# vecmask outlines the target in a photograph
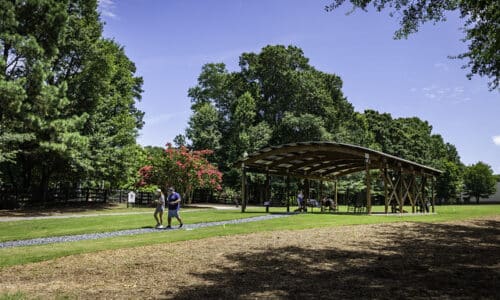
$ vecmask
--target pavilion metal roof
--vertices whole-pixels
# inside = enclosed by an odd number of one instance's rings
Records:
[[[278,146],[271,146],[263,148],[249,155],[240,161],[248,171],[287,176],[326,180],[333,179],[349,174],[365,170],[367,160],[369,169],[381,169],[386,168],[394,170],[401,170],[408,173],[413,172],[434,176],[438,175],[443,172],[437,169],[391,155],[382,152],[359,146],[341,143],[329,142],[315,141],[313,142],[302,142],[286,144]]]

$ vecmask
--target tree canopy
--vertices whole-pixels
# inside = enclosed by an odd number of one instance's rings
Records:
[[[352,106],[341,93],[342,82],[338,76],[318,71],[309,64],[301,49],[296,46],[265,46],[260,53],[243,53],[240,57],[240,72],[229,72],[223,63],[211,63],[203,66],[196,86],[189,89],[188,93],[192,101],[193,111],[186,134],[191,141],[194,149],[215,149],[214,159],[220,163],[222,170],[227,170],[246,152],[252,152],[268,144],[279,144],[295,141],[304,141],[314,139],[330,140],[339,139],[348,142],[358,142],[359,136],[343,134],[360,126]]]
[[[442,178],[440,182],[443,186],[441,197],[450,198],[457,197],[461,181],[457,182],[461,163],[456,148],[443,140],[441,136],[433,133],[429,123],[416,117],[402,118],[393,118],[390,114],[369,110],[357,113],[342,92],[342,81],[339,76],[319,71],[310,65],[302,50],[294,46],[271,45],[265,47],[258,53],[243,53],[240,57],[240,69],[230,73],[223,63],[210,63],[203,66],[197,84],[188,91],[192,101],[192,114],[186,134],[195,150],[207,148],[216,150],[210,161],[217,163],[221,170],[225,172],[224,181],[229,184],[240,182],[233,177],[238,175],[237,170],[231,170],[236,162],[246,153],[250,153],[265,146],[304,141],[332,141],[358,145],[374,149],[406,159],[437,168],[450,168],[451,175]]]
[[[448,11],[458,11],[464,22],[463,31],[465,36],[462,41],[467,42],[468,50],[464,53],[460,54],[454,57],[467,60],[464,68],[470,68],[469,79],[475,74],[489,78],[489,86],[491,90],[498,89],[500,73],[500,1],[486,0],[481,1],[473,0],[417,0],[413,1],[401,0],[349,0],[354,9],[358,8],[364,10],[371,4],[378,11],[390,9],[390,16],[400,16],[400,27],[393,36],[397,39],[405,38],[409,35],[418,31],[421,25],[427,22],[437,23],[446,20]],[[347,0],[335,0],[325,7],[327,11],[335,10],[344,4]]]
[[[96,0],[41,0],[19,1],[0,0],[0,111],[0,175],[2,184],[15,189],[33,192],[35,200],[44,200],[47,188],[52,184],[63,182],[105,181],[115,183],[126,181],[123,175],[128,173],[127,168],[133,164],[131,154],[136,146],[135,140],[138,129],[142,127],[142,113],[134,105],[140,98],[142,79],[134,76],[135,66],[126,56],[122,47],[115,42],[102,37],[102,24],[99,18]]]
[[[138,186],[154,185],[165,189],[172,186],[183,195],[183,199],[187,199],[190,204],[195,189],[221,190],[222,174],[215,165],[209,163],[206,157],[212,154],[213,150],[206,150],[192,151],[183,146],[175,149],[171,144],[167,144],[166,148],[163,152],[161,148],[152,148],[148,149],[151,154],[148,160],[148,164],[142,167],[139,171],[140,176]]]
[[[464,176],[464,181],[465,189],[469,196],[475,198],[478,204],[481,198],[486,198],[496,192],[496,179],[490,166],[482,162],[479,162],[466,168]]]

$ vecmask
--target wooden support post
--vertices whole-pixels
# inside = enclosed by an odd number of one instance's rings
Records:
[[[244,213],[246,208],[247,201],[247,197],[246,176],[246,172],[244,163],[242,163],[242,172],[241,191],[241,201],[242,199],[241,208],[241,212]]]
[[[415,200],[414,193],[415,187],[414,189],[415,181],[415,176],[414,171],[412,171],[410,179],[410,182],[407,187],[407,194],[411,204],[412,209],[412,213],[415,213]]]
[[[322,203],[323,191],[323,182],[321,181],[319,181],[319,193],[317,198],[318,198],[317,200],[320,205],[321,209],[321,212],[324,212],[324,207]]]
[[[337,211],[339,211],[338,206],[338,191],[337,178],[335,178],[334,184],[335,194],[334,196],[335,206],[337,209]]]
[[[389,200],[391,199],[388,199],[388,190],[387,177],[388,175],[387,166],[384,166],[383,172],[384,186],[384,190],[385,208],[385,214],[389,213],[388,212]]]
[[[421,206],[423,211],[421,212],[427,212],[428,207],[427,206],[425,194],[425,190],[427,182],[427,177],[423,174],[422,173],[421,180]]]
[[[403,213],[404,209],[404,201],[405,199],[403,197],[403,183],[404,179],[403,170],[401,167],[398,176],[400,177],[399,182],[398,190],[399,200],[399,209],[400,213]]]
[[[435,182],[435,177],[433,176],[431,180],[431,191],[432,207],[432,213],[435,213],[435,194],[434,189],[435,191],[435,186],[436,180]]]
[[[271,191],[270,183],[271,181],[269,172],[267,172],[266,175],[266,182],[265,193],[265,197],[264,201],[270,201]]]
[[[270,175],[268,170],[267,169],[266,174],[265,190],[264,199],[264,203],[267,203],[266,208],[266,212],[269,212],[269,207],[271,203],[271,194],[270,179]]]
[[[289,193],[290,180],[288,174],[286,177],[286,188],[285,193],[287,209],[287,213],[290,212],[290,191]]]
[[[307,209],[307,201],[309,200],[310,196],[310,181],[307,177],[307,179],[305,179],[305,185],[306,183],[305,189],[304,200],[302,204],[303,207],[302,207],[305,212]]]
[[[367,213],[370,214],[371,214],[372,207],[371,204],[371,180],[369,164],[370,164],[370,158],[368,153],[365,153],[365,173],[366,187]]]

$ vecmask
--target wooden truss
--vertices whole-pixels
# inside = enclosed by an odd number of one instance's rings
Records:
[[[246,177],[246,172],[266,173],[266,199],[270,198],[270,176],[282,176],[286,178],[287,191],[289,186],[289,177],[301,178],[306,179],[306,186],[310,185],[308,180],[334,181],[336,186],[337,179],[348,174],[364,171],[366,187],[367,212],[371,214],[371,170],[380,170],[385,189],[385,212],[388,213],[388,206],[392,203],[396,203],[402,213],[405,203],[409,203],[414,213],[417,206],[421,208],[425,207],[427,199],[431,199],[432,209],[434,213],[434,178],[442,172],[436,169],[378,151],[358,146],[331,142],[304,142],[264,148],[243,158],[240,162],[242,169],[242,211],[245,211],[248,195]],[[337,190],[335,199],[337,203]],[[431,193],[429,194],[429,183]],[[308,198],[308,193],[304,196]]]

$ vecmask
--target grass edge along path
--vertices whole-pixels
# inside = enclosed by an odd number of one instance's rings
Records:
[[[0,242],[0,249],[4,248],[19,247],[35,245],[40,245],[58,243],[71,242],[87,240],[92,240],[104,238],[109,238],[117,236],[122,236],[143,234],[152,233],[159,231],[163,231],[168,232],[176,229],[176,227],[172,227],[171,229],[164,228],[160,229],[152,228],[147,228],[113,231],[101,233],[95,233],[63,236],[39,238],[27,240],[23,240]],[[272,214],[268,215],[222,221],[197,223],[184,225],[182,228],[178,227],[181,230],[192,230],[206,227],[219,226],[226,226],[226,225],[261,221],[271,219],[292,216],[289,214]]]
[[[157,244],[199,239],[217,236],[223,236],[237,234],[245,234],[257,232],[281,230],[296,230],[334,226],[355,225],[400,222],[425,222],[430,223],[469,219],[495,215],[500,215],[500,205],[492,205],[488,206],[458,206],[441,209],[441,214],[417,216],[385,217],[361,215],[300,214],[286,218],[261,221],[252,223],[228,225],[205,228],[190,231],[184,230],[174,230],[165,235],[163,231],[158,232],[131,236],[118,237],[87,241],[43,245],[0,249],[0,268],[17,265],[49,260],[71,255],[124,248],[130,248]]]
[[[37,238],[54,237],[83,234],[95,234],[123,230],[130,230],[142,228],[152,228],[155,224],[153,216],[153,211],[149,214],[117,215],[94,216],[83,218],[60,218],[44,219],[24,220],[5,222],[0,222],[0,242],[35,239]],[[208,210],[183,210],[180,215],[189,223],[200,223],[231,220],[245,218],[252,216],[259,216],[266,215],[265,211],[246,214],[242,214],[238,211],[207,209]],[[165,213],[164,219],[165,224],[167,217]]]

